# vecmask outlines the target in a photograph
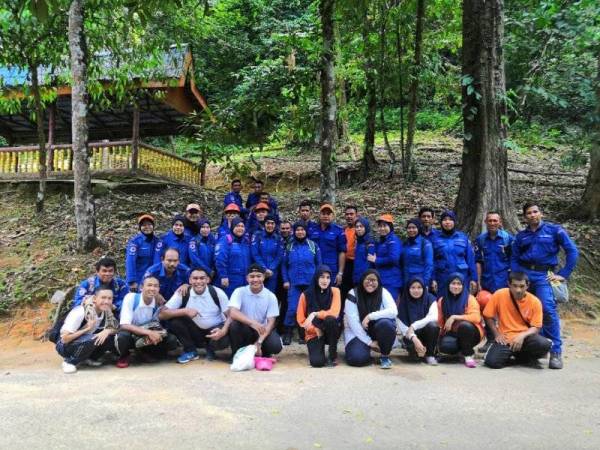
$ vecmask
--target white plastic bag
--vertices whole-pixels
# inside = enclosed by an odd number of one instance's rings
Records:
[[[558,282],[556,283],[552,283],[552,288],[555,300],[558,303],[567,303],[569,300],[569,294],[567,282]]]
[[[255,364],[254,362],[254,358],[257,350],[255,345],[250,345],[239,348],[233,357],[233,361],[230,367],[231,371],[242,371],[254,369]]]

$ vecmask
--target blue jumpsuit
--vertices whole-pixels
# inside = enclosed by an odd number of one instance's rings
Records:
[[[215,247],[216,243],[213,235],[211,233],[209,236],[205,237],[198,235],[192,238],[189,243],[189,250],[190,268],[193,270],[199,268],[204,270],[209,276],[213,277],[215,269]]]
[[[254,234],[252,238],[251,250],[252,256],[252,260],[262,267],[271,271],[272,275],[265,280],[265,285],[271,292],[276,293],[280,267],[283,259],[284,247],[283,241],[277,232],[269,234],[264,229]]]
[[[188,284],[189,280],[190,270],[188,266],[180,263],[176,268],[173,274],[169,277],[166,272],[162,262],[153,265],[146,271],[144,278],[152,276],[157,278],[159,280],[160,288],[160,294],[168,301],[179,287],[184,284]]]
[[[409,280],[416,277],[420,278],[424,282],[426,287],[430,286],[433,274],[433,247],[430,241],[418,234],[415,238],[407,238],[404,242],[402,249],[401,260],[401,265],[404,285],[406,286]]]
[[[370,225],[367,219],[362,218],[358,218],[365,228],[365,234],[363,237],[356,235],[356,240],[355,255],[352,279],[354,286],[358,283],[364,272],[368,269],[373,268],[373,264],[367,260],[367,255],[375,255],[375,244],[370,234]],[[346,301],[342,298],[342,302]]]
[[[401,242],[394,232],[390,231],[385,237],[381,237],[376,244],[376,260],[374,264],[375,268],[379,273],[383,287],[389,291],[395,301],[397,301],[403,282],[400,264],[400,259],[402,251],[402,246]]]
[[[481,273],[480,284],[482,289],[493,293],[499,289],[508,287],[508,277],[510,266],[511,249],[514,237],[505,230],[500,229],[493,239],[488,232],[483,232],[476,238],[474,246],[475,258],[476,262],[481,265]]]
[[[226,235],[218,240],[215,249],[215,257],[217,273],[217,286],[222,287],[226,294],[230,297],[234,290],[239,287],[246,285],[246,277],[248,269],[251,263],[251,251],[249,238],[245,235],[240,238],[231,235]],[[222,278],[227,278],[229,281],[229,286],[225,288],[221,283]]]
[[[191,233],[186,229],[181,235],[177,235],[171,230],[161,236],[155,248],[155,253],[153,263],[155,264],[161,262],[162,257],[167,249],[172,248],[177,249],[179,253],[180,262],[185,265],[189,265],[189,257],[188,253],[189,243],[192,238]]]
[[[128,241],[126,248],[126,259],[125,263],[126,273],[126,280],[127,284],[138,283],[138,288],[147,269],[152,265],[154,261],[155,249],[159,239],[154,234],[147,236],[140,232]]]
[[[465,282],[464,288],[468,290],[470,281],[478,281],[474,252],[468,237],[461,231],[454,230],[451,234],[441,232],[433,238],[434,266],[434,279],[437,283],[438,287],[437,297],[445,296],[448,283],[448,279],[449,275],[456,272],[462,275]]]
[[[319,248],[321,252],[322,262],[330,268],[334,284],[335,278],[339,270],[339,253],[346,253],[347,247],[346,238],[343,227],[331,222],[324,230],[318,223],[310,231],[307,229],[308,236]]]
[[[514,239],[511,258],[511,270],[527,273],[529,280],[529,291],[540,299],[543,309],[543,326],[541,332],[543,336],[549,338],[552,342],[551,353],[561,353],[562,343],[560,332],[560,318],[551,285],[547,278],[548,270],[554,271],[558,263],[558,255],[561,247],[566,253],[566,264],[556,274],[568,279],[576,265],[579,252],[575,244],[562,227],[556,224],[542,221],[537,229],[533,231],[528,227],[518,233]]]

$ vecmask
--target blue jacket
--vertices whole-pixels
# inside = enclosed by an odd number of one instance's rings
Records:
[[[285,252],[282,267],[282,274],[284,283],[288,282],[294,285],[310,285],[317,267],[322,264],[321,252],[318,245],[309,239],[305,239],[301,242],[294,238],[287,246]]]
[[[382,241],[381,237],[376,243],[376,255],[375,268],[379,272],[383,286],[401,287],[403,282],[400,266],[400,258],[402,250],[402,245],[400,240],[392,230]]]
[[[515,271],[526,272],[526,268],[521,264],[532,264],[544,266],[554,266],[558,265],[558,255],[561,246],[565,252],[566,256],[565,266],[556,273],[556,274],[568,279],[576,266],[579,252],[575,244],[564,229],[560,225],[542,221],[540,225],[535,232],[528,227],[518,233],[515,238],[513,243],[511,259],[511,270]]]
[[[376,246],[372,239],[365,240],[361,240],[357,237],[356,245],[355,250],[355,255],[353,271],[353,284],[356,285],[359,281],[363,274],[367,269],[373,268],[373,264],[368,261],[367,258],[368,255],[374,255],[376,252]]]
[[[418,234],[415,239],[408,238],[404,242],[401,258],[401,265],[403,276],[404,286],[408,283],[410,279],[417,277],[422,279],[426,287],[430,285],[433,274],[433,247],[430,241]]]
[[[156,277],[159,281],[160,285],[160,293],[167,301],[172,297],[175,292],[181,285],[189,283],[190,270],[188,266],[180,263],[171,277],[168,277],[162,263],[152,265],[146,272],[144,278],[152,276]]]
[[[140,232],[128,241],[126,248],[126,259],[125,263],[126,275],[126,281],[128,284],[135,283],[140,284],[146,271],[154,263],[155,250],[158,239],[154,234],[149,237]]]
[[[435,228],[431,228],[430,233],[427,235],[422,235],[423,237],[433,244],[433,242],[434,238],[440,234],[441,234],[441,231],[440,230]]]
[[[345,253],[347,250],[347,245],[345,233],[343,228],[335,223],[330,223],[324,231],[318,223],[313,227],[308,236],[311,240],[317,244],[321,252],[322,262],[331,269],[332,277],[334,279],[339,270],[338,263],[339,253]]]
[[[98,275],[92,275],[80,283],[80,284],[75,293],[72,304],[73,307],[81,305],[85,297],[93,295],[96,289],[102,284],[99,279]],[[113,303],[118,311],[120,310],[124,297],[129,291],[127,284],[122,278],[114,277],[110,284],[110,286],[113,292]]]
[[[217,241],[215,249],[215,256],[218,282],[224,278],[228,278],[230,285],[240,286],[245,285],[245,281],[248,269],[251,263],[251,253],[250,242],[245,234],[241,239],[235,238],[231,235],[226,235]]]
[[[236,204],[240,209],[240,213],[241,217],[245,217],[247,214],[247,209],[243,207],[243,199],[241,195],[241,194],[231,191],[225,195],[223,202],[224,207],[232,203]]]
[[[199,235],[192,238],[189,243],[189,250],[190,266],[191,270],[199,268],[204,270],[210,276],[215,269],[215,240],[212,234],[205,238]]]
[[[189,243],[192,238],[192,234],[185,228],[183,235],[177,235],[171,230],[161,236],[155,247],[154,264],[161,262],[161,259],[165,252],[169,248],[176,248],[179,252],[180,262],[186,265],[189,265],[189,260],[188,251]]]
[[[272,271],[275,276],[278,272],[283,259],[284,249],[283,239],[275,232],[270,235],[263,230],[254,234],[252,238],[251,251],[253,261],[260,265],[264,268]]]
[[[475,259],[477,263],[481,264],[481,276],[480,281],[482,289],[486,290],[492,293],[499,289],[508,287],[508,275],[510,267],[511,250],[514,237],[505,230],[499,229],[494,239],[491,238],[487,231],[480,234],[475,240],[474,245]]]
[[[450,235],[440,232],[433,238],[434,266],[434,278],[440,287],[445,283],[447,276],[455,272],[462,274],[470,281],[477,281],[478,279],[475,262],[474,252],[470,242],[466,234],[456,230]]]
[[[256,233],[264,230],[264,222],[259,222],[254,213],[255,212],[252,212],[247,220],[245,224],[246,234],[251,237]]]

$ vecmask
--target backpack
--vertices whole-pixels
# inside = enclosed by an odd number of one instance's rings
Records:
[[[133,308],[133,312],[135,312],[135,311],[138,307],[142,297],[142,294],[140,293],[136,293],[134,299]],[[155,300],[155,305],[153,309],[152,318],[155,315],[158,309],[158,306],[156,301]]]
[[[53,324],[46,332],[45,337],[51,342],[55,344],[60,340],[60,331],[68,314],[71,310],[70,305],[72,300],[65,299],[61,301],[57,307]]]
[[[213,301],[220,311],[221,311],[221,307],[217,291],[216,290],[212,285],[208,285],[207,287],[209,291],[209,293]],[[190,297],[191,291],[192,288],[190,287],[187,292],[182,298],[181,308],[185,308],[186,307]]]

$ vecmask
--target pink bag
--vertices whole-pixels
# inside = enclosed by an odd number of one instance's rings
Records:
[[[276,362],[277,361],[275,358],[269,357],[260,357],[256,356],[254,359],[255,365],[255,369],[257,370],[264,371],[268,371],[272,370],[273,366]]]

